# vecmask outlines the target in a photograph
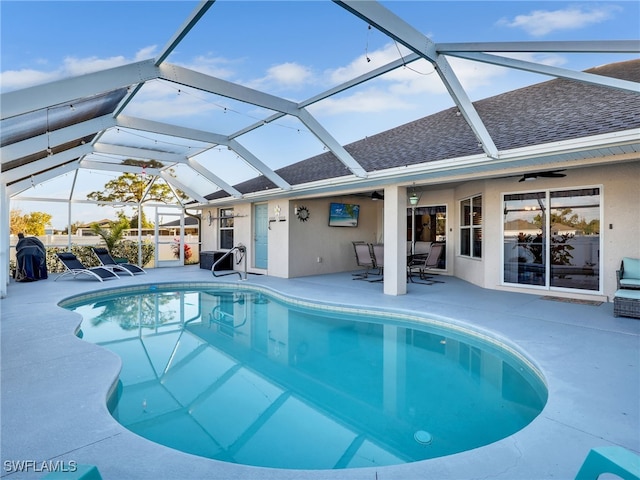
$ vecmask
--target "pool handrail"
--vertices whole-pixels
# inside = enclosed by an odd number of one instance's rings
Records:
[[[241,280],[247,280],[247,269],[246,252],[246,248],[243,244],[239,244],[233,247],[225,253],[212,264],[211,271],[214,277],[220,277],[234,274],[238,274]],[[242,273],[238,271],[234,270],[233,271],[221,274],[216,274],[215,267],[225,259],[229,256],[236,251],[242,254],[241,261],[244,261],[244,278]]]

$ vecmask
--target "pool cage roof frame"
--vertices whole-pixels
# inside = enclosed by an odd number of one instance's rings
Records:
[[[510,157],[498,149],[465,90],[450,65],[448,56],[633,92],[640,91],[639,83],[514,59],[502,55],[517,52],[569,52],[640,53],[640,41],[513,42],[460,44],[437,44],[379,3],[350,0],[335,3],[410,50],[411,54],[380,67],[303,101],[296,102],[167,62],[167,58],[215,2],[202,0],[155,58],[2,94],[2,185],[6,199],[19,195],[34,186],[70,172],[86,169],[141,173],[141,166],[124,162],[126,158],[160,162],[161,168],[142,168],[146,175],[166,181],[171,187],[187,194],[190,200],[181,205],[194,208],[224,203],[306,194],[312,190],[325,193],[344,188],[375,187],[391,181],[414,181],[419,168],[409,169],[403,177],[396,169],[371,174],[309,113],[307,107],[423,58],[431,63],[463,118],[471,128],[484,154],[477,160],[485,165],[495,161],[503,166]],[[185,127],[127,115],[127,107],[146,83],[157,80],[214,94],[265,109],[273,113],[231,134]],[[330,179],[310,185],[291,185],[270,166],[241,143],[242,136],[286,116],[297,118],[351,173],[337,182]],[[193,157],[218,146],[227,148],[277,187],[267,191],[242,193]],[[157,142],[134,146],[121,144],[108,139],[109,133],[125,130],[180,140],[187,148],[159,148]],[[192,188],[190,180],[173,174],[175,168],[183,165],[224,196],[209,200],[205,191]],[[531,157],[527,151],[520,158]]]

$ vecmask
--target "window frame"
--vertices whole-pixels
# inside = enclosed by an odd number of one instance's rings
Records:
[[[482,204],[483,194],[479,193],[463,198],[459,200],[460,215],[459,228],[459,256],[478,260],[482,259],[483,241],[483,237]],[[473,218],[478,217],[477,223]],[[464,205],[468,203],[468,208]]]
[[[233,207],[222,207],[218,209],[218,248],[221,250],[230,250],[234,245],[234,211]],[[225,244],[228,237],[228,232],[230,232],[231,238],[231,246],[223,246],[223,241]]]

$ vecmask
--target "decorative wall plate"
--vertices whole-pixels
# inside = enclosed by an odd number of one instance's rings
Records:
[[[306,222],[309,218],[310,214],[309,210],[305,207],[304,206],[300,206],[297,211],[297,215],[298,219],[302,222]]]

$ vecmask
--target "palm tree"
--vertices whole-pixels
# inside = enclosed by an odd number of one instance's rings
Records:
[[[113,255],[113,249],[122,239],[126,229],[130,227],[126,220],[121,219],[119,222],[110,222],[110,228],[106,229],[95,223],[91,225],[91,228],[94,233],[102,238],[110,254]]]

